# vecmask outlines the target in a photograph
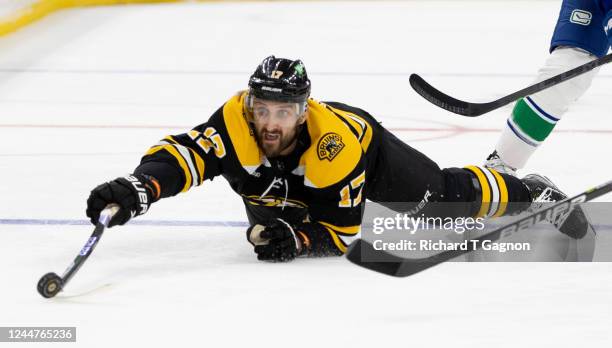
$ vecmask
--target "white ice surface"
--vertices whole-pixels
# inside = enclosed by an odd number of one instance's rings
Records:
[[[443,90],[465,100],[488,101],[528,85],[547,54],[548,44],[558,11],[558,2],[416,2],[171,4],[77,9],[57,13],[0,41],[0,221],[0,326],[78,326],[78,347],[211,347],[216,346],[281,347],[610,347],[612,343],[612,263],[558,264],[448,263],[409,278],[395,279],[357,268],[342,258],[303,259],[287,264],[257,263],[242,227],[166,226],[128,226],[107,230],[94,254],[61,295],[49,301],[36,294],[35,283],[43,273],[63,270],[89,236],[90,226],[8,224],[7,219],[40,221],[46,219],[84,220],[85,199],[93,186],[133,170],[144,150],[168,133],[178,133],[206,120],[233,92],[245,88],[247,77],[267,54],[302,58],[308,69],[317,99],[342,101],[368,110],[400,137],[446,167],[481,163],[494,146],[510,107],[476,119],[461,118],[438,109],[416,95],[408,85],[408,74],[416,71]],[[571,195],[610,178],[609,150],[612,146],[610,70],[604,67],[585,96],[574,106],[523,172],[544,172]],[[177,198],[157,203],[143,221],[237,222],[246,220],[239,200],[221,177]]]

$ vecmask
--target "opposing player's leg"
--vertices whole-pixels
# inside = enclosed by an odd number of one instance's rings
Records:
[[[484,165],[500,172],[514,174],[517,169],[522,169],[530,157],[552,132],[557,123],[567,111],[569,106],[585,93],[597,71],[595,70],[548,89],[520,100],[516,103],[493,153],[489,157]],[[605,55],[610,47],[602,25],[604,14],[600,7],[592,0],[564,0],[552,39],[550,49],[551,53],[544,65],[538,72],[536,80],[541,81]]]

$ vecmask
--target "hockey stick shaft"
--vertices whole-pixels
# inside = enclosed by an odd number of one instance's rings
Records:
[[[62,282],[64,286],[67,283],[81,267],[92,253],[111,219],[119,209],[119,205],[110,205],[101,212],[99,220],[96,225],[92,234],[79,253],[74,260],[62,275]]]
[[[442,92],[434,87],[417,74],[412,74],[409,79],[410,84],[415,91],[425,99],[437,106],[451,112],[465,116],[472,117],[476,117],[502,107],[521,98],[531,95],[588,72],[596,68],[612,61],[612,54],[607,55],[550,78],[520,90],[494,101],[485,103],[473,103],[460,100],[450,96]]]
[[[111,204],[101,211],[99,219],[92,234],[73,261],[64,272],[61,277],[52,272],[45,274],[39,281],[37,289],[42,296],[48,298],[53,297],[64,288],[89,257],[100,240],[103,233],[112,218],[119,209],[119,206],[115,204]]]
[[[531,227],[543,220],[549,215],[556,216],[570,212],[578,204],[592,200],[612,191],[612,180],[575,196],[555,203],[547,207],[528,214],[517,220],[474,239],[469,245],[477,245],[476,247],[465,250],[448,250],[430,257],[414,259],[403,258],[398,256],[375,250],[371,244],[361,239],[357,240],[349,246],[346,255],[349,260],[358,265],[378,272],[400,277],[408,276],[422,271],[434,266],[478,249],[484,241],[493,241],[504,238]],[[361,256],[364,251],[371,254],[378,253],[385,257],[386,261],[370,262],[363,260]]]

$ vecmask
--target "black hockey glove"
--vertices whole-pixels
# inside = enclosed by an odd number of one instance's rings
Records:
[[[281,219],[274,219],[264,226],[258,224],[250,227],[247,231],[247,238],[250,243],[254,245],[254,250],[259,260],[266,260],[283,262],[292,260],[298,256],[302,251],[303,241],[301,237],[295,232],[292,225]]]
[[[293,225],[281,219],[275,219],[264,225],[258,224],[250,227],[247,231],[247,239],[254,247],[259,260],[268,260],[284,262],[292,260],[298,256],[302,255],[317,256],[342,255],[342,252],[334,244],[330,234],[322,225],[315,223],[302,223]]]
[[[87,201],[87,207],[86,214],[90,219],[93,224],[97,224],[101,211],[109,204],[114,203],[120,205],[120,210],[113,217],[110,221],[108,226],[123,225],[132,217],[143,214],[147,212],[151,203],[159,199],[159,185],[153,177],[133,174],[125,177],[120,177],[114,180],[100,185],[92,190]]]

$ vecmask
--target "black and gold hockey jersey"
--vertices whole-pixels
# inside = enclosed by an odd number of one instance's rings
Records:
[[[338,103],[324,103],[309,99],[308,104],[308,117],[298,134],[298,142],[292,154],[271,159],[267,159],[257,144],[253,130],[247,119],[245,100],[246,93],[242,92],[233,97],[214,113],[208,121],[183,134],[168,136],[147,151],[136,171],[154,176],[161,185],[161,197],[169,197],[185,191],[219,175],[224,176],[234,191],[243,197],[245,203],[258,209],[279,211],[296,209],[306,211],[308,220],[323,225],[330,234],[336,247],[343,252],[360,229],[362,206],[366,195],[365,188],[369,173],[375,165],[376,138],[382,127],[365,111]]]

